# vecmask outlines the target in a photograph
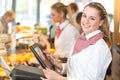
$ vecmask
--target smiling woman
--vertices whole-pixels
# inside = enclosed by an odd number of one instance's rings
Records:
[[[64,77],[59,75],[53,71],[49,69],[44,70],[45,76],[48,78],[46,79],[42,78],[42,80],[104,80],[106,72],[108,67],[111,62],[112,58],[109,46],[106,42],[109,42],[109,34],[108,36],[109,31],[109,27],[108,22],[107,13],[104,7],[99,3],[95,2],[92,2],[85,6],[82,16],[81,21],[81,27],[82,25],[83,32],[75,42],[75,43],[72,50],[71,50],[70,54],[68,58],[68,61],[66,65],[62,64],[61,67],[59,63],[59,67],[62,68],[62,72],[66,70],[63,69],[66,69],[67,71],[67,77]],[[107,29],[107,33],[106,31]]]

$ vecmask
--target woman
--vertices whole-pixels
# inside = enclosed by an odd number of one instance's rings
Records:
[[[107,14],[105,9],[101,4],[96,2],[92,2],[85,6],[81,19],[81,24],[83,32],[80,36],[76,41],[72,51],[71,52],[71,57],[70,55],[66,66],[67,73],[67,77],[60,76],[60,75],[53,71],[49,69],[44,70],[44,73],[46,77],[46,79],[44,78],[41,79],[44,80],[104,80],[104,79],[106,72],[107,69],[112,59],[110,50],[109,45],[110,47],[109,32],[109,27]],[[59,67],[62,69],[61,64]],[[62,68],[65,69],[65,67]]]
[[[62,3],[59,2],[54,4],[51,6],[51,17],[54,22],[57,23],[56,31],[55,42],[55,52],[54,54],[59,58],[66,58],[68,57],[70,52],[71,46],[73,46],[73,44],[78,36],[79,36],[79,32],[70,22],[66,17],[67,15],[67,10],[66,6]]]

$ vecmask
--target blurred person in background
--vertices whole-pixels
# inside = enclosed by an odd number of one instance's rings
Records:
[[[78,37],[79,35],[79,31],[74,27],[76,26],[73,26],[69,20],[68,18],[67,20],[68,9],[67,11],[67,6],[66,6],[62,3],[58,2],[54,4],[51,6],[51,17],[54,23],[55,21],[56,25],[56,29],[55,40],[54,44],[55,48],[55,51],[53,55],[55,56],[57,61],[59,60],[61,64],[62,63],[66,63],[67,61],[68,55],[69,57],[70,50],[71,50],[73,45],[75,41]],[[44,53],[51,53],[48,51],[44,51]],[[57,65],[56,68],[57,70]]]
[[[83,31],[80,35],[75,42],[73,47],[72,50],[69,49],[71,52],[68,58],[67,63],[68,64],[64,65],[60,64],[61,63],[56,64],[57,62],[55,58],[50,53],[49,56],[50,56],[53,63],[55,63],[54,65],[58,66],[62,73],[63,72],[67,72],[67,77],[62,76],[57,73],[56,72],[49,69],[48,68],[43,70],[46,78],[40,78],[43,80],[104,80],[106,73],[108,67],[112,60],[112,56],[110,50],[111,45],[110,32],[109,26],[108,17],[107,13],[104,7],[99,3],[95,2],[90,2],[92,3],[87,4],[84,8],[81,19],[81,26]]]
[[[4,13],[4,14],[0,19],[0,29],[1,33],[5,33],[8,34],[8,32],[9,28],[8,23],[13,22],[15,19],[15,12],[11,10],[8,11]]]
[[[75,28],[67,18],[67,13],[68,15],[67,7],[62,3],[58,2],[54,4],[51,6],[51,16],[52,20],[56,23],[56,30],[55,41],[54,45],[55,43],[55,51],[54,55],[61,59],[63,59],[64,62],[64,59],[68,58],[71,48],[72,45],[73,47],[73,44],[78,36],[79,35],[79,31]]]
[[[69,4],[68,7],[68,9],[69,7],[71,11],[70,11],[72,18],[71,16],[72,20],[72,21],[75,27],[79,30],[80,30],[80,27],[76,20],[77,16],[79,12],[79,8],[77,4],[78,3],[73,2]]]
[[[5,46],[7,50],[7,54],[11,53],[11,43],[12,43],[12,38],[11,38],[11,35],[8,34],[9,26],[8,26],[8,23],[13,22],[15,20],[15,12],[11,10],[5,12],[4,15],[0,18],[0,32],[1,34],[4,34],[7,36],[6,38],[9,38],[7,40],[6,39],[4,43],[5,43]],[[5,36],[4,37],[5,37]]]

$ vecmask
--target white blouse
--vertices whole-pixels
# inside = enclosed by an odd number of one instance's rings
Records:
[[[57,56],[62,58],[67,57],[68,57],[68,56],[73,45],[75,41],[78,37],[79,35],[79,31],[72,25],[71,24],[68,20],[64,21],[63,23],[59,25],[61,30],[62,30],[61,34],[60,34],[59,38],[56,38],[55,36],[55,48],[56,52],[55,50],[55,55],[57,55]]]
[[[91,45],[84,49],[80,52],[76,54],[72,55],[73,49],[71,52],[71,56],[69,56],[69,58],[66,67],[67,65],[67,79],[70,80],[104,80],[104,79],[106,72],[107,69],[112,59],[111,53],[109,48],[103,39],[99,39],[101,40],[98,40],[95,44]],[[101,31],[98,30],[96,31],[95,31],[86,36],[87,38],[88,39]]]

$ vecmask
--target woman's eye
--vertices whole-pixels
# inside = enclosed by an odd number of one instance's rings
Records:
[[[91,20],[96,20],[93,18],[91,18]]]

